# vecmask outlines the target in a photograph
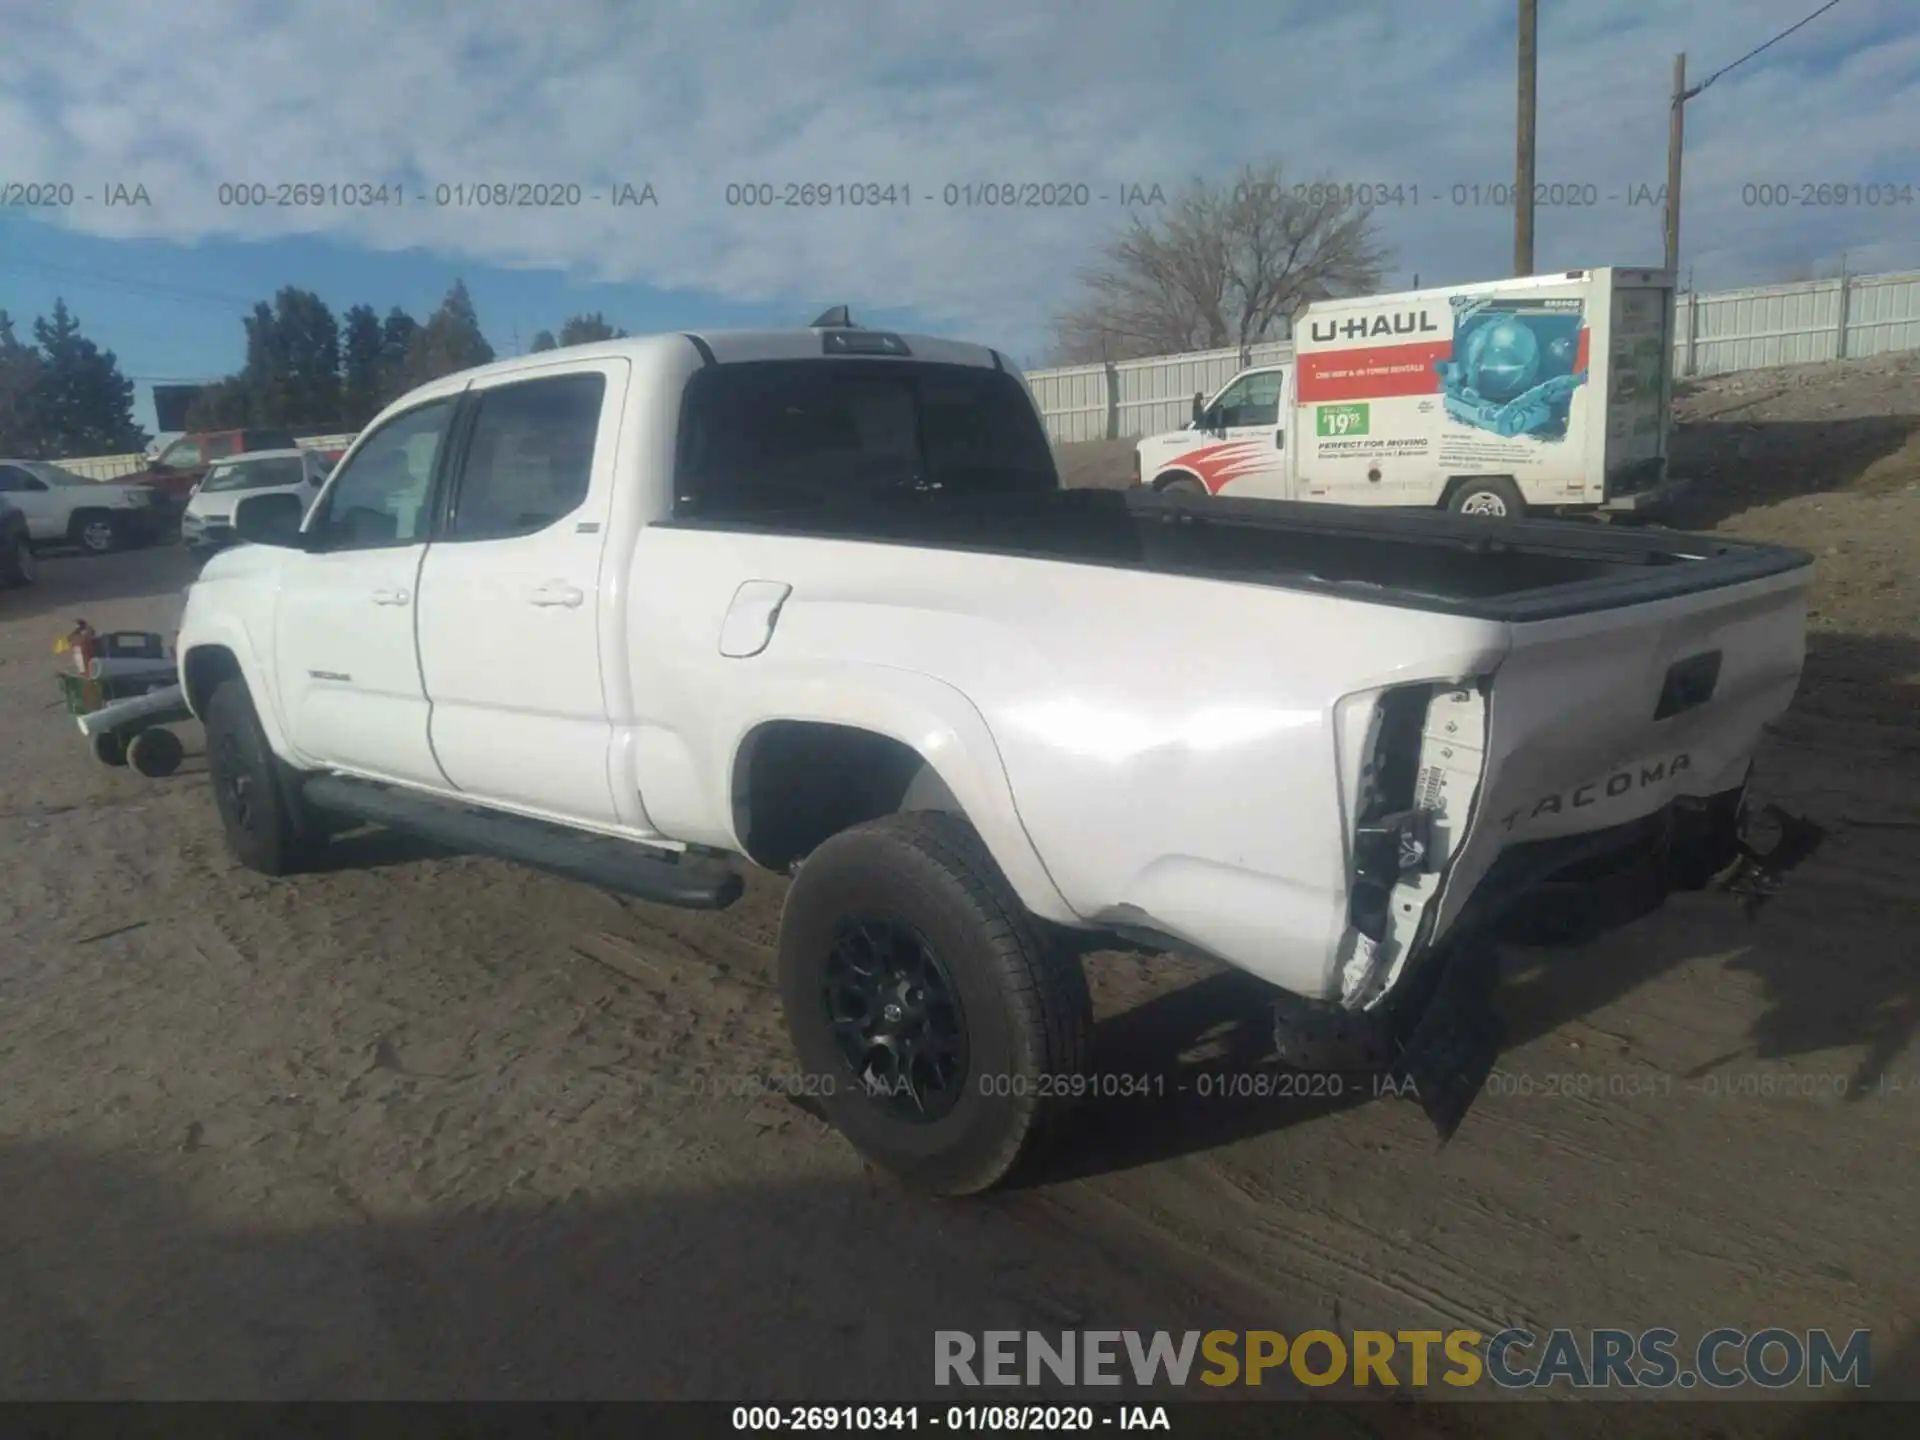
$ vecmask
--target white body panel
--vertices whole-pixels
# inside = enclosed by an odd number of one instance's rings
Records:
[[[1243,372],[1208,403],[1209,412],[1248,377],[1280,375],[1283,401],[1273,423],[1254,426],[1208,424],[1148,437],[1138,443],[1139,477],[1149,486],[1170,477],[1193,477],[1214,494],[1356,505],[1439,506],[1463,478],[1511,479],[1528,506],[1571,510],[1605,504],[1624,476],[1651,469],[1654,486],[1664,480],[1671,387],[1672,286],[1664,272],[1602,269],[1324,302],[1309,307],[1295,324],[1293,362]],[[1288,436],[1283,452],[1273,444],[1279,430]]]
[[[184,669],[201,646],[237,647],[276,748],[297,766],[386,778],[634,840],[745,851],[736,814],[742,751],[769,721],[821,721],[892,737],[919,753],[979,832],[1027,907],[1058,923],[1166,934],[1306,997],[1354,996],[1369,965],[1348,922],[1352,831],[1376,693],[1420,682],[1465,687],[1428,713],[1427,784],[1441,803],[1437,872],[1403,884],[1386,951],[1397,967],[1424,912],[1436,941],[1504,846],[1616,824],[1735,784],[1762,725],[1786,707],[1800,668],[1806,573],[1556,620],[1511,624],[1303,590],[1020,556],[668,523],[680,397],[703,357],[674,335],[515,361],[445,380],[399,403],[542,374],[594,369],[611,376],[588,501],[565,521],[524,539],[406,547],[342,556],[250,547],[214,559],[192,592],[179,639]],[[1725,656],[1714,702],[1656,726],[1652,716],[1669,665],[1715,647]],[[817,334],[707,337],[719,359],[819,354]],[[913,337],[916,357],[999,365],[989,351]],[[530,606],[532,590],[557,583],[580,590],[580,606]],[[373,605],[373,591],[418,590],[415,605]]]
[[[418,617],[424,695],[432,696],[430,738],[435,757],[450,782],[472,797],[557,813],[598,824],[618,824],[606,763],[611,729],[602,682],[603,616],[624,587],[600,573],[613,494],[623,469],[619,448],[629,367],[623,360],[588,367],[608,384],[588,494],[577,508],[558,522],[533,535],[432,545],[422,568]],[[553,366],[557,373],[581,373],[583,366]],[[526,765],[527,755],[544,757],[538,768]]]
[[[284,567],[275,609],[271,665],[288,721],[293,759],[308,766],[332,765],[382,778],[419,783],[444,782],[429,742],[429,709],[421,677],[414,608],[425,544],[301,558],[305,564]]]

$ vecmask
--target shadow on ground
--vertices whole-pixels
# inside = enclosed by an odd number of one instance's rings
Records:
[[[150,628],[169,631],[177,616],[184,592],[193,581],[197,567],[178,544],[162,544],[100,556],[72,553],[52,553],[38,557],[36,582],[29,587],[0,592],[0,620],[51,618],[59,620],[61,634],[77,619],[99,619],[88,614],[88,607],[126,600],[149,599],[167,613],[156,615]]]
[[[861,1184],[785,1184],[720,1192],[662,1190],[603,1203],[578,1198],[391,1218],[352,1218],[288,1229],[208,1222],[200,1205],[219,1185],[215,1165],[93,1154],[66,1143],[13,1142],[0,1156],[0,1396],[8,1400],[583,1400],[660,1399],[995,1402],[1094,1398],[1060,1389],[955,1393],[932,1384],[933,1331],[1076,1328],[1087,1323],[1179,1331],[1248,1322],[1156,1288],[1152,1276],[1093,1251],[1080,1236],[1037,1228],[1030,1205],[936,1204]],[[1215,1434],[1268,1435],[1283,1417],[1286,1434],[1341,1440],[1430,1440],[1467,1433],[1519,1438],[1607,1431],[1602,1414],[1540,1405],[1463,1405],[1399,1398],[1397,1404],[1228,1410]],[[1636,1433],[1833,1435],[1834,1407],[1794,1404],[1641,1409]],[[1043,1312],[1031,1300],[1042,1247],[1060,1275],[1088,1266],[1087,1291],[1122,1290],[1096,1318]],[[1875,1394],[1911,1393],[1912,1352],[1876,1366]],[[1099,1393],[1101,1402],[1147,1398],[1128,1384]],[[1236,1398],[1195,1387],[1154,1400]]]
[[[1920,481],[1920,415],[1885,415],[1817,421],[1748,422],[1730,418],[1676,424],[1669,463],[1673,473],[1693,479],[1693,488],[1667,521],[1682,529],[1708,529],[1745,511],[1801,496],[1856,489],[1870,492]]]
[[[1062,1328],[1064,1307],[1091,1302],[1120,1327],[1209,1328],[1227,1313],[1190,1299],[1170,1301],[1146,1275],[1045,1219],[1039,1206],[937,1205],[876,1184],[789,1182],[717,1192],[680,1190],[655,1179],[647,1193],[602,1203],[579,1198],[445,1209],[407,1219],[368,1217],[338,1173],[305,1182],[335,1195],[335,1222],[287,1229],[208,1222],[204,1206],[220,1194],[220,1155],[102,1156],[66,1143],[13,1141],[0,1153],[0,1395],[7,1399],[675,1399],[857,1401],[954,1398],[932,1384],[935,1329]],[[1315,1432],[1352,1438],[1351,1427]]]

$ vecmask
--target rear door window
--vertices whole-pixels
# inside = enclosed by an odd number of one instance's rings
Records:
[[[445,532],[449,540],[497,539],[536,533],[577,510],[589,493],[596,438],[606,387],[605,376],[597,372],[557,376],[498,386],[477,393],[477,410]]]

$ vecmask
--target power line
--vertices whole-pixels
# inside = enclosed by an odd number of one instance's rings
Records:
[[[249,312],[256,302],[228,294],[192,289],[163,282],[131,281],[63,267],[23,261],[8,260],[0,263],[0,268],[39,274],[87,286],[116,289],[157,298],[219,305],[224,308],[237,306]]]
[[[1781,32],[1746,54],[1715,72],[1686,92],[1683,98],[1688,99],[1699,94],[1719,78],[1799,30],[1839,4],[1841,0],[1830,0],[1792,26]]]

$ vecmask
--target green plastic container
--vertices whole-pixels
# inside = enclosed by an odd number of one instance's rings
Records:
[[[133,680],[104,678],[92,679],[73,672],[63,672],[57,676],[63,703],[67,713],[75,717],[91,713],[110,703],[144,694],[177,682],[170,678],[158,680],[147,678]]]

